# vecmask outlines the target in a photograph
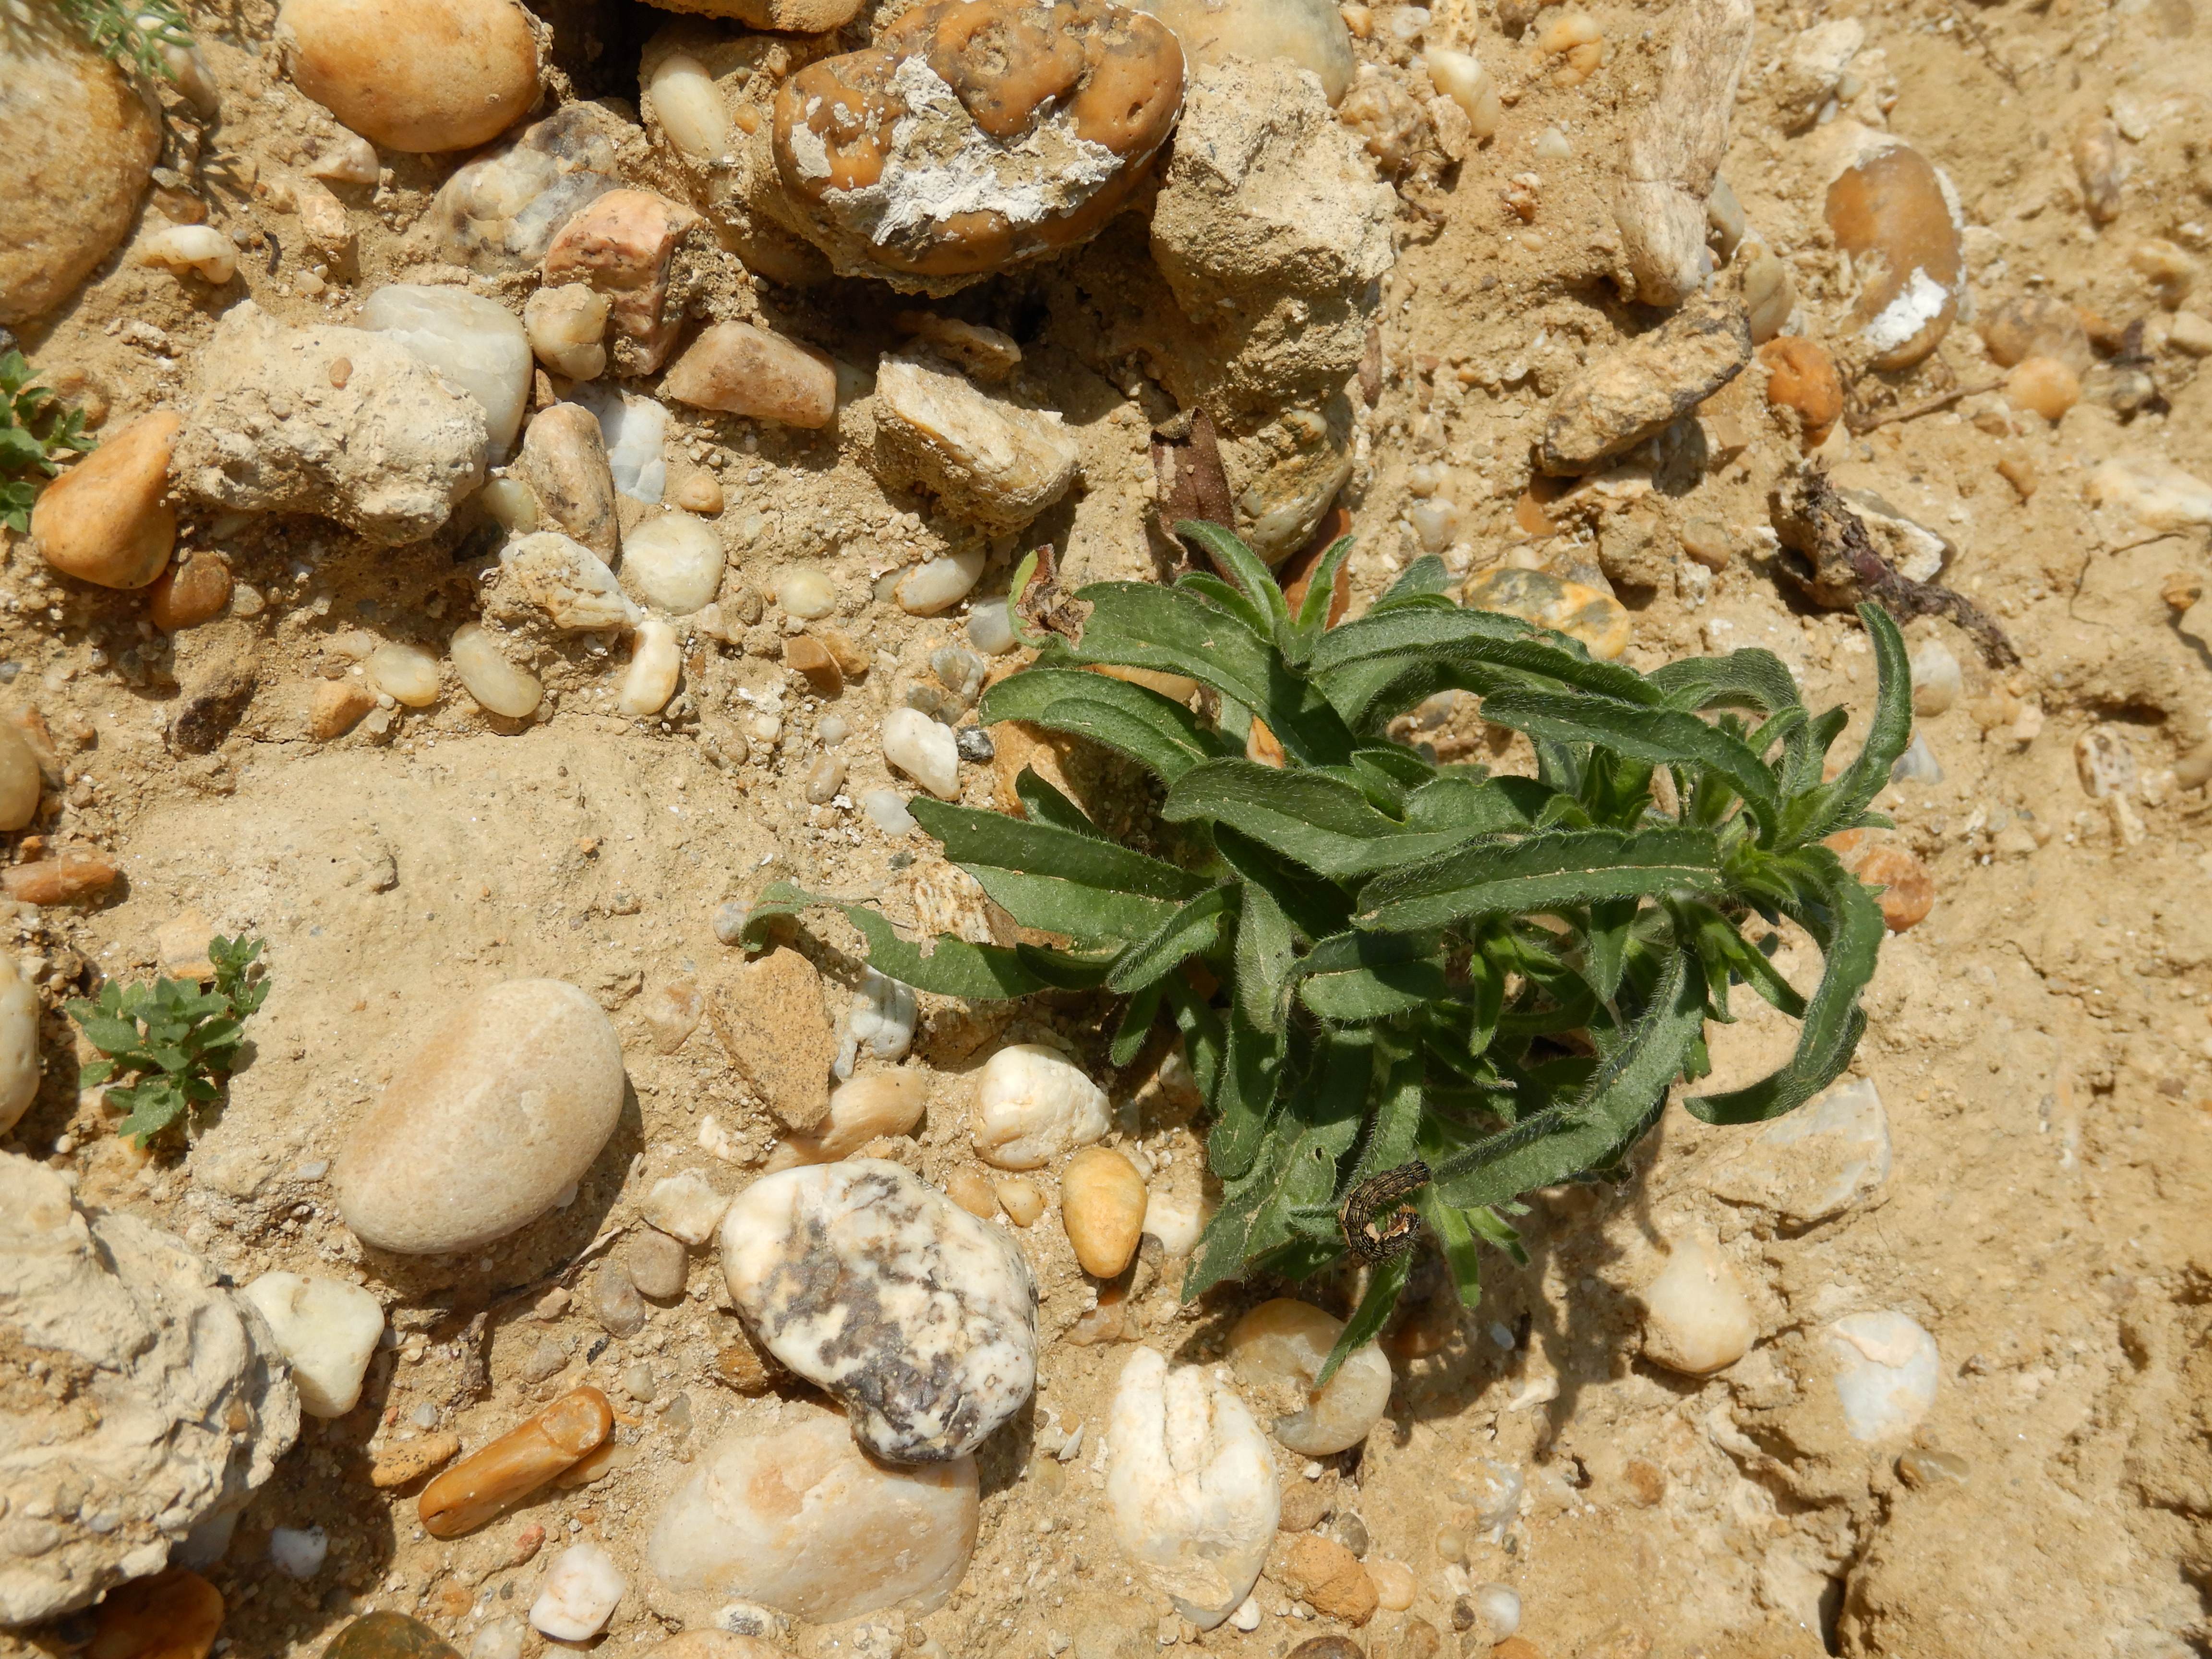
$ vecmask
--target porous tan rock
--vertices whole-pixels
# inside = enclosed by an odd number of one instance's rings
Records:
[[[1757,356],[1768,370],[1766,400],[1776,409],[1789,409],[1796,414],[1802,446],[1809,450],[1823,441],[1844,411],[1844,392],[1832,356],[1815,341],[1784,335],[1759,346]]]
[[[787,1128],[803,1133],[815,1131],[830,1114],[830,1074],[838,1050],[835,1030],[824,1009],[820,975],[799,951],[781,947],[732,970],[714,990],[708,1006],[714,1028],[743,1078]]]
[[[541,267],[547,287],[581,283],[606,295],[611,302],[608,323],[614,367],[623,375],[642,375],[660,368],[674,343],[681,316],[664,316],[669,265],[678,241],[700,220],[697,213],[651,191],[620,187],[597,197],[568,220],[550,242]]]
[[[1033,410],[975,386],[963,377],[918,356],[884,358],[878,370],[873,471],[887,483],[928,491],[947,514],[992,530],[1018,530],[1065,494],[1076,477],[1080,452],[1055,415]]]
[[[415,1043],[380,1100],[348,1133],[329,1176],[344,1222],[367,1243],[403,1254],[429,1255],[473,1248],[514,1231],[546,1212],[587,1170],[616,1127],[625,1085],[620,1044],[611,1020],[586,992],[562,981],[536,979],[499,982],[473,994]]]
[[[826,353],[744,322],[717,323],[702,331],[671,365],[659,384],[662,395],[691,405],[811,428],[827,426],[836,415],[836,376],[834,366]]]
[[[0,721],[0,834],[24,829],[36,814],[41,797],[43,784],[38,757],[22,734],[11,724]]]
[[[800,34],[820,34],[842,27],[860,12],[860,0],[651,0],[651,3],[666,10],[737,21],[750,28]]]
[[[59,9],[38,0],[0,0],[0,131],[7,135],[7,163],[0,173],[0,325],[17,325],[46,314],[70,295],[128,232],[161,151],[161,131],[156,106],[131,86],[105,56],[88,46]]]
[[[135,589],[152,584],[168,565],[178,524],[168,495],[168,468],[182,417],[166,410],[143,416],[106,438],[94,452],[40,490],[32,514],[33,541],[50,565],[67,574],[110,588]]]
[[[1462,603],[1468,608],[1498,611],[1565,633],[1579,641],[1601,660],[1613,660],[1625,650],[1632,635],[1630,614],[1619,601],[1600,590],[1564,580],[1547,572],[1500,566],[1476,575],[1462,591]]]
[[[1183,51],[1188,74],[1194,79],[1201,70],[1233,58],[1254,61],[1278,60],[1315,76],[1331,105],[1340,101],[1352,83],[1355,68],[1351,37],[1342,10],[1330,0],[1139,0],[1136,9],[1157,16],[1174,33]]]
[[[1309,1603],[1319,1613],[1358,1626],[1367,1624],[1378,1607],[1378,1591],[1356,1555],[1342,1543],[1319,1534],[1309,1532],[1291,1536],[1282,1548],[1279,1562],[1271,1562],[1271,1577],[1277,1577],[1289,1592]]]
[[[370,1483],[380,1490],[389,1490],[403,1486],[452,1461],[460,1451],[459,1437],[448,1432],[435,1432],[389,1443],[375,1451],[370,1468]]]
[[[22,978],[12,957],[0,954],[0,1136],[9,1133],[36,1097],[41,1075],[39,1036],[42,1006],[36,989]]]
[[[842,274],[875,276],[909,289],[943,292],[996,269],[1088,240],[1125,203],[1174,124],[1183,87],[1182,52],[1161,22],[1100,0],[933,0],[893,20],[870,48],[807,65],[783,84],[775,106],[773,153],[792,228],[816,243]]]
[[[69,1391],[14,1381],[10,1409],[0,1417],[0,1496],[8,1501],[8,1553],[0,1558],[0,1626],[24,1625],[84,1607],[123,1581],[158,1572],[179,1547],[210,1560],[220,1554],[238,1515],[297,1437],[301,1407],[272,1335],[258,1312],[219,1285],[214,1268],[173,1237],[126,1213],[79,1210],[64,1175],[23,1157],[0,1153],[0,1329],[9,1333],[4,1361],[13,1379],[27,1355],[37,1355]]]
[[[1637,281],[1637,297],[1647,305],[1674,306],[1697,290],[1713,267],[1706,241],[1707,204],[1729,144],[1730,118],[1738,85],[1750,55],[1755,21],[1752,0],[1694,0],[1670,13],[1675,36],[1656,94],[1632,126],[1615,208],[1626,263]]]
[[[455,504],[483,483],[488,446],[486,412],[473,398],[449,387],[434,368],[393,340],[363,330],[324,326],[291,329],[246,300],[226,312],[202,358],[201,390],[176,440],[170,472],[179,491],[224,509],[252,513],[302,512],[333,518],[384,545],[421,540],[442,526]]]
[[[1733,380],[1750,362],[1753,351],[1747,319],[1739,300],[1708,291],[1692,298],[1658,328],[1595,356],[1555,398],[1537,449],[1542,469],[1555,475],[1583,473],[1666,428]]]
[[[395,150],[434,153],[472,148],[495,138],[526,112],[538,94],[538,33],[529,14],[513,0],[286,0],[278,11],[275,35],[294,83],[351,131]]]
[[[318,679],[310,693],[308,720],[310,733],[317,741],[330,741],[344,735],[377,707],[377,696],[362,683],[349,679],[335,681]]]
[[[1823,211],[1839,249],[1850,256],[1859,284],[1851,314],[1858,326],[1854,341],[1870,368],[1885,372],[1909,368],[1933,353],[1954,321],[1966,288],[1961,228],[1948,182],[1919,151],[1887,135],[1863,133],[1854,145],[1845,134],[1847,160],[1828,186]]]
[[[509,471],[529,486],[543,514],[569,537],[604,560],[613,559],[620,541],[615,486],[600,423],[590,409],[563,401],[538,412],[525,430],[522,447]]]

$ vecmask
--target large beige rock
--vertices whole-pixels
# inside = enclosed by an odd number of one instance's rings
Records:
[[[363,330],[323,326],[291,329],[247,301],[227,312],[203,358],[202,389],[174,448],[171,476],[179,490],[224,509],[246,512],[303,512],[331,517],[380,544],[396,545],[422,539],[439,529],[456,504],[482,484],[488,451],[487,413],[476,398],[447,385],[438,372],[393,338]]]
[[[920,356],[886,356],[879,365],[872,471],[886,483],[927,491],[947,515],[994,531],[1018,530],[1065,494],[1077,476],[1080,452],[1055,413],[1029,409],[975,386],[961,375]]]
[[[943,1604],[963,1575],[975,1547],[979,1514],[977,1470],[973,1456],[914,1468],[894,1468],[867,1457],[837,1414],[794,1403],[785,1406],[780,1425],[763,1433],[733,1430],[708,1450],[662,1507],[645,1548],[646,1562],[665,1590],[699,1599],[702,1615],[732,1599],[753,1601],[816,1624],[835,1623],[894,1605],[920,1614]]]
[[[380,1102],[348,1136],[330,1176],[343,1219],[365,1243],[404,1254],[437,1254],[473,1248],[513,1232],[548,1212],[586,1172],[616,1127],[626,1087],[620,1045],[611,1021],[586,992],[564,981],[536,978],[497,983],[467,999],[414,1047]]]
[[[258,1311],[217,1285],[213,1268],[173,1237],[129,1215],[77,1209],[64,1176],[26,1158],[0,1154],[0,1386],[9,1404],[0,1414],[0,1626],[17,1626],[85,1607],[114,1585],[159,1571],[173,1557],[202,1565],[220,1556],[239,1512],[297,1437],[301,1407],[272,1335]]]
[[[434,153],[467,149],[491,141],[526,112],[538,94],[538,27],[515,0],[285,0],[277,15],[276,37],[295,85],[353,131],[397,150]]]
[[[0,0],[0,134],[5,134],[6,162],[0,171],[0,325],[15,325],[43,315],[64,300],[127,234],[161,149],[157,113],[106,58],[86,45],[56,7],[40,0]]]

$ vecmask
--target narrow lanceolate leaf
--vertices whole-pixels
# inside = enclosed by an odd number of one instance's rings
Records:
[[[1284,1070],[1290,1046],[1282,1036],[1250,1025],[1233,1006],[1224,1023],[1222,1057],[1214,1069],[1215,1088],[1207,1103],[1217,1117],[1208,1141],[1208,1160],[1213,1172],[1224,1181],[1242,1176],[1250,1169],[1266,1139],[1267,1130],[1285,1087]]]
[[[1365,1024],[1449,999],[1443,956],[1434,938],[1419,939],[1395,934],[1349,932],[1321,942],[1298,965],[1297,996],[1309,1010],[1330,1024]]]
[[[1292,624],[1285,596],[1265,563],[1225,526],[1201,520],[1185,520],[1176,526],[1177,534],[1201,547],[1213,563],[1267,621],[1266,635],[1279,646],[1288,643]]]
[[[977,1000],[1003,1000],[1054,988],[1075,988],[1103,982],[1110,961],[1095,960],[1027,945],[1008,948],[973,945],[948,935],[913,943],[901,939],[886,919],[872,907],[820,897],[780,882],[770,886],[751,908],[744,938],[750,949],[763,948],[769,927],[778,916],[794,916],[811,907],[841,909],[867,942],[870,964],[883,975],[922,991]]]
[[[1375,609],[1393,608],[1419,599],[1448,595],[1457,580],[1440,556],[1427,555],[1417,559],[1397,575],[1378,600]]]
[[[1056,654],[1078,661],[1149,668],[1191,678],[1259,714],[1292,757],[1305,764],[1342,764],[1354,746],[1349,732],[1314,687],[1297,675],[1246,621],[1184,587],[1169,588],[1149,583],[1109,582],[1087,586],[1076,596],[1091,605],[1080,641]]]
[[[1510,685],[1552,683],[1581,688],[1626,703],[1657,705],[1661,695],[1632,669],[1592,660],[1573,642],[1498,613],[1419,607],[1368,615],[1330,630],[1315,647],[1310,669],[1335,708],[1355,731],[1371,731],[1425,696],[1455,687],[1486,694]]]
[[[1682,710],[1628,707],[1595,698],[1525,690],[1508,690],[1485,699],[1482,710],[1484,720],[1557,743],[1595,744],[1635,759],[1655,763],[1693,763],[1723,775],[1770,833],[1779,816],[1775,775],[1745,742]]]
[[[1371,1271],[1367,1287],[1316,1378],[1315,1388],[1325,1387],[1347,1358],[1376,1338],[1395,1310],[1414,1264],[1416,1253],[1408,1249],[1376,1265]]]
[[[1212,829],[1216,848],[1223,860],[1246,884],[1266,890],[1306,941],[1316,941],[1345,931],[1350,923],[1352,906],[1349,895],[1334,883],[1318,879],[1307,869],[1223,822]]]
[[[1463,1307],[1472,1310],[1480,1304],[1480,1273],[1477,1237],[1466,1212],[1446,1202],[1433,1185],[1421,1188],[1413,1198],[1416,1208],[1437,1239],[1441,1253]]]
[[[1330,544],[1307,578],[1307,587],[1293,624],[1304,647],[1310,652],[1311,643],[1324,632],[1334,597],[1338,570],[1353,548],[1353,538],[1347,535]]]
[[[1296,963],[1295,941],[1291,919],[1266,889],[1255,884],[1245,889],[1234,945],[1232,985],[1237,1012],[1251,1025],[1271,1033],[1282,1031],[1287,1015],[1287,994],[1291,975]]]
[[[1417,933],[1496,915],[1558,912],[1601,901],[1680,893],[1715,893],[1722,888],[1717,839],[1708,830],[1668,826],[1632,833],[1612,830],[1587,830],[1479,843],[1374,878],[1361,888],[1357,926],[1377,931]]]
[[[978,719],[986,724],[1016,719],[1097,742],[1137,762],[1171,785],[1188,768],[1205,760],[1238,752],[1228,741],[1204,726],[1188,709],[1152,690],[1085,670],[1036,666],[1012,675],[986,690],[978,706]]]
[[[1210,762],[1188,771],[1169,793],[1161,814],[1170,822],[1203,821],[1227,824],[1281,854],[1331,879],[1352,879],[1445,849],[1467,839],[1461,830],[1417,831],[1377,811],[1360,788],[1343,778],[1313,769],[1284,770],[1234,758]]]
[[[1803,822],[1790,827],[1790,844],[1802,846],[1857,823],[1872,799],[1889,781],[1893,769],[1911,739],[1910,667],[1905,644],[1895,623],[1879,606],[1863,603],[1856,608],[1874,648],[1879,678],[1876,704],[1862,750],[1853,763],[1829,784],[1810,793]]]
[[[1117,1067],[1127,1066],[1135,1060],[1149,1036],[1163,1000],[1160,985],[1153,983],[1135,993],[1125,1007],[1109,1046],[1109,1062]]]
[[[1655,1121],[1703,1027],[1703,1002],[1698,981],[1682,953],[1675,952],[1661,975],[1649,1006],[1579,1094],[1449,1157],[1436,1166],[1435,1182],[1445,1201],[1464,1208],[1502,1203],[1521,1194],[1612,1163]]]
[[[988,896],[1023,925],[1080,940],[1143,940],[1165,922],[1179,904],[1206,889],[1204,878],[1090,833],[918,798],[909,806],[923,829],[943,842],[946,857],[976,879]]]
[[[1239,893],[1234,884],[1225,884],[1201,894],[1184,904],[1150,937],[1130,945],[1116,958],[1106,988],[1126,995],[1154,985],[1189,957],[1215,951],[1221,942],[1224,923],[1233,922],[1238,905]]]
[[[1650,682],[1661,690],[1668,707],[1690,711],[1722,708],[1746,708],[1770,715],[1801,702],[1797,686],[1787,666],[1771,652],[1756,647],[1738,650],[1722,656],[1685,659],[1662,665],[1649,676]]]
[[[1796,1050],[1784,1067],[1745,1088],[1690,1098],[1684,1103],[1692,1115],[1706,1122],[1733,1124],[1767,1121],[1796,1109],[1839,1076],[1856,1048],[1866,1019],[1857,1000],[1874,972],[1885,927],[1880,907],[1864,886],[1826,848],[1813,848],[1792,855],[1792,863],[1818,906],[1792,905],[1791,913],[1824,946],[1822,980],[1806,1005]]]

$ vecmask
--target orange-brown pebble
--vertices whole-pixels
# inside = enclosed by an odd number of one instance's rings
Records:
[[[228,561],[218,553],[197,550],[169,566],[148,591],[148,617],[160,630],[173,633],[195,627],[222,613],[229,602],[234,581]]]
[[[0,871],[0,886],[12,900],[42,907],[52,907],[96,898],[105,894],[120,877],[120,868],[106,857],[94,854],[70,853],[18,865]]]
[[[820,641],[805,634],[787,638],[784,643],[785,666],[805,678],[816,693],[825,697],[836,697],[843,688],[843,672],[835,655]]]
[[[1936,895],[1933,876],[1923,861],[1908,849],[1893,844],[1875,848],[1851,862],[1851,869],[1862,882],[1883,888],[1878,900],[1888,931],[1901,933],[1926,918],[1931,910]]]
[[[1962,240],[1936,171],[1917,150],[1893,141],[1844,169],[1827,188],[1824,214],[1841,250],[1851,256],[1863,277],[1853,312],[1859,325],[1858,340],[1871,367],[1883,372],[1908,368],[1933,353],[1954,320],[1964,286]]]
[[[777,172],[800,229],[846,274],[947,277],[971,276],[1089,239],[1125,203],[1173,126],[1182,102],[1184,58],[1173,33],[1158,19],[1098,0],[933,0],[894,19],[868,49],[815,62],[783,82],[775,104],[773,144]],[[934,185],[958,180],[955,199],[940,204]],[[1097,165],[1098,147],[1110,152],[1112,165]]]
[[[183,1569],[170,1569],[153,1577],[128,1583],[110,1592],[100,1606],[86,1659],[206,1659],[218,1632],[225,1612],[222,1594],[207,1579]]]
[[[1310,1532],[1295,1537],[1285,1552],[1279,1576],[1284,1586],[1324,1616],[1339,1619],[1357,1627],[1368,1623],[1380,1604],[1376,1587],[1352,1552],[1340,1541]]]
[[[990,1219],[998,1214],[997,1198],[989,1180],[974,1170],[963,1167],[956,1170],[946,1178],[945,1188],[946,1196],[960,1207],[980,1218]]]
[[[2056,423],[2078,401],[2081,389],[2078,377],[2064,362],[2048,356],[2031,356],[2020,362],[2008,377],[2005,386],[2006,398],[2014,408],[2032,412]]]
[[[674,343],[682,317],[663,315],[670,260],[680,239],[701,220],[692,210],[649,191],[626,188],[609,191],[587,204],[563,226],[549,246],[541,267],[544,284],[550,288],[574,283],[585,283],[610,299],[609,332],[615,368],[623,375],[647,374],[660,368]]]
[[[1823,441],[1843,411],[1844,398],[1841,380],[1832,356],[1819,343],[1799,337],[1783,335],[1758,348],[1758,357],[1770,369],[1766,393],[1771,406],[1794,410],[1800,419],[1803,446],[1809,450]]]
[[[380,145],[413,154],[467,149],[488,142],[526,112],[539,93],[538,44],[530,15],[521,5],[495,0],[286,0],[276,17],[276,37],[298,90],[334,114],[345,127]]]
[[[317,741],[330,741],[346,734],[377,706],[377,696],[361,683],[350,680],[317,680],[311,690],[308,722],[311,734]]]
[[[713,473],[702,470],[690,473],[678,484],[672,497],[673,505],[686,511],[708,517],[719,515],[725,509],[726,497],[723,485]]]
[[[2079,310],[2064,301],[2047,295],[2019,295],[1995,307],[1978,325],[1986,350],[1998,366],[2009,368],[2034,356],[2056,358],[2079,372],[2091,362],[2090,340]]]
[[[811,428],[825,427],[836,417],[836,374],[830,358],[820,350],[745,323],[724,321],[704,330],[672,365],[659,385],[662,395],[690,405]]]
[[[1506,1638],[1491,1648],[1489,1659],[1545,1659],[1541,1650],[1525,1638],[1516,1636]]]
[[[611,1407],[599,1389],[586,1386],[567,1394],[537,1415],[445,1471],[423,1491],[417,1507],[422,1526],[434,1536],[447,1539],[476,1528],[538,1489],[604,1443],[614,1425]]]
[[[182,417],[172,411],[156,411],[128,423],[40,494],[32,515],[32,539],[49,564],[64,574],[114,590],[141,588],[153,582],[167,565],[175,538],[176,514],[167,500],[167,468]]]
[[[449,1462],[459,1454],[460,1443],[456,1435],[441,1432],[392,1443],[378,1451],[370,1467],[371,1485],[381,1490],[400,1487]]]
[[[1996,470],[2014,489],[2023,501],[2030,498],[2035,494],[2039,483],[2039,477],[2033,463],[2023,456],[2008,455],[1998,459]]]
[[[1120,1273],[1135,1254],[1141,1237],[1148,1194],[1144,1178],[1125,1156],[1110,1147],[1090,1146],[1077,1152],[1062,1172],[1060,1198],[1063,1223],[1080,1267],[1097,1278],[1111,1278]]]

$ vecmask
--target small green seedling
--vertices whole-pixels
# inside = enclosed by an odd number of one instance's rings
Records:
[[[90,46],[149,82],[176,78],[162,49],[166,46],[188,51],[195,45],[189,19],[177,0],[58,0],[59,6]]]
[[[53,457],[64,452],[85,452],[94,448],[94,441],[82,433],[82,411],[64,406],[55,393],[32,383],[33,373],[21,352],[12,349],[0,355],[0,526],[21,533],[28,531],[31,510],[44,481],[58,472]]]
[[[95,1000],[73,999],[65,1008],[104,1057],[80,1068],[80,1089],[108,1082],[107,1100],[128,1112],[118,1130],[143,1146],[218,1097],[223,1083],[237,1066],[244,1022],[263,1005],[270,988],[265,969],[255,966],[264,942],[241,937],[234,941],[216,935],[209,944],[209,959],[216,969],[212,989],[166,977],[125,987],[109,982]]]
[[[1023,818],[916,797],[913,817],[1030,936],[1012,947],[901,939],[875,908],[845,904],[878,971],[928,992],[975,1000],[1095,988],[1119,1000],[1111,1060],[1130,1065],[1163,1019],[1177,1030],[1212,1118],[1207,1158],[1224,1193],[1182,1285],[1186,1298],[1257,1269],[1299,1280],[1353,1258],[1367,1286],[1322,1376],[1381,1329],[1430,1236],[1468,1305],[1476,1302],[1478,1242],[1516,1252],[1516,1198],[1563,1181],[1618,1178],[1680,1079],[1707,1075],[1706,1020],[1729,1021],[1730,986],[1742,983],[1802,1026],[1794,1055],[1763,1080],[1682,1100],[1705,1122],[1753,1124],[1795,1109],[1841,1074],[1866,1024],[1858,1005],[1885,931],[1875,900],[1821,842],[1842,830],[1887,822],[1867,811],[1910,738],[1909,674],[1900,633],[1880,609],[1859,606],[1881,681],[1859,756],[1829,778],[1825,761],[1848,716],[1808,711],[1784,664],[1759,648],[1674,662],[1648,674],[1591,658],[1576,641],[1508,616],[1461,608],[1440,561],[1419,560],[1359,619],[1328,629],[1328,600],[1349,539],[1330,549],[1294,609],[1261,560],[1218,526],[1181,526],[1220,573],[1063,590],[1032,565],[1016,574],[1014,617],[1038,659],[985,693],[981,721],[1023,720],[1098,744],[1148,769],[1161,788],[1139,848],[1117,843],[1034,770],[1017,780]],[[1526,734],[1538,761],[1534,778],[1439,763],[1388,736],[1393,718],[1447,689],[1478,695],[1484,721]],[[1786,916],[1824,953],[1817,986],[1793,987],[1768,960]],[[1095,667],[1146,669],[1194,680],[1209,693],[1202,712]],[[755,907],[747,938],[757,945],[775,917],[825,901],[778,885]]]

